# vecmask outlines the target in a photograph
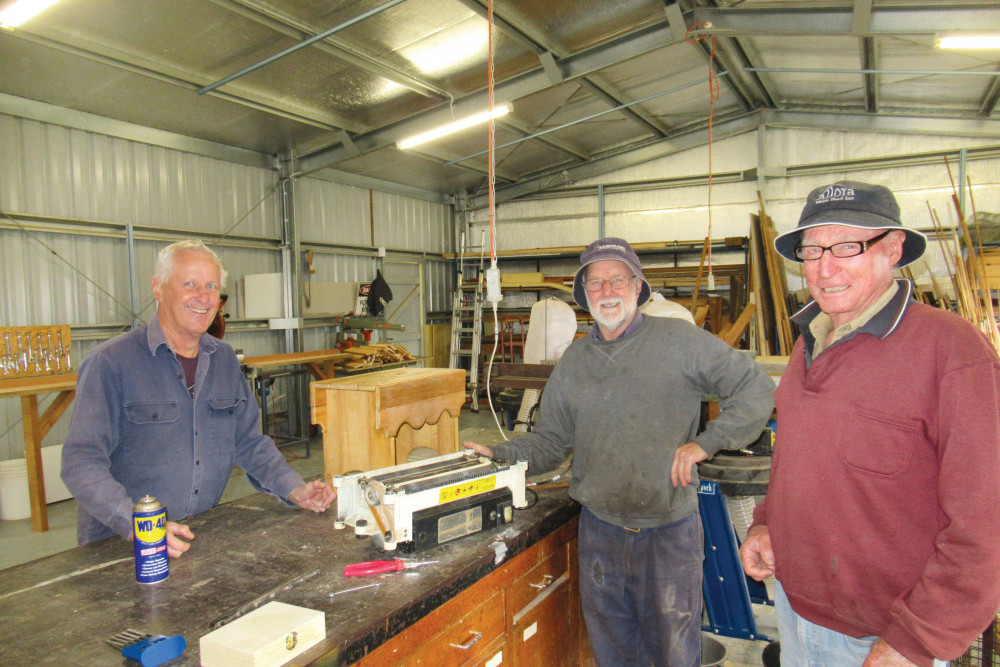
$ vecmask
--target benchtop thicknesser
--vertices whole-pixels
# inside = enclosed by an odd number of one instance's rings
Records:
[[[358,537],[371,536],[383,549],[411,552],[429,548],[492,527],[496,527],[511,522],[514,508],[526,508],[525,489],[526,461],[512,463],[468,453],[454,453],[422,461],[333,478],[333,484],[337,492],[337,527],[352,526]]]

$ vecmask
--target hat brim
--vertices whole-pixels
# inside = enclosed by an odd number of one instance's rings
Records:
[[[903,268],[921,257],[926,250],[927,238],[923,233],[900,225],[894,221],[867,213],[844,210],[839,210],[836,216],[818,216],[775,238],[774,243],[775,250],[784,258],[797,263],[801,263],[794,253],[796,247],[800,244],[804,231],[809,228],[826,225],[840,225],[862,229],[898,229],[906,235],[904,242],[902,255],[895,268]]]
[[[599,258],[581,266],[575,274],[573,288],[573,296],[576,303],[585,311],[589,313],[590,311],[583,283],[587,266],[597,261],[609,258]],[[612,258],[617,261],[621,261],[631,268],[634,274],[641,282],[641,287],[637,302],[637,308],[641,306],[648,301],[651,295],[651,288],[648,282],[645,278],[640,268],[619,258]]]

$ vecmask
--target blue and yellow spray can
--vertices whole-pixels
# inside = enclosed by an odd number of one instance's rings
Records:
[[[136,579],[139,583],[150,584],[159,582],[167,578],[169,573],[169,561],[166,542],[166,508],[154,497],[146,495],[133,507],[133,535]]]

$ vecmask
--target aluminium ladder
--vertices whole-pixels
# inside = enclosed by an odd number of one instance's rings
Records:
[[[449,369],[463,368],[467,371],[466,382],[466,396],[472,412],[478,412],[479,370],[481,355],[483,292],[483,278],[484,246],[482,240],[479,247],[480,253],[478,266],[467,258],[467,251],[475,248],[465,248],[465,232],[463,232],[458,255],[458,272],[453,298],[453,304]],[[463,362],[463,358],[469,358],[468,369]]]

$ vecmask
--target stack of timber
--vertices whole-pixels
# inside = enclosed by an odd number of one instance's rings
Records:
[[[402,345],[384,342],[346,348],[343,352],[355,356],[353,360],[342,363],[343,367],[351,370],[385,364],[413,360],[417,358]]]
[[[758,192],[760,203],[760,214],[751,214],[750,259],[751,304],[756,306],[755,312],[760,354],[766,356],[789,356],[794,340],[789,314],[789,308],[792,298],[788,293],[784,261],[774,248],[773,242],[777,234],[772,220],[765,212],[763,203]]]
[[[1000,333],[997,322],[997,309],[994,303],[993,290],[997,283],[995,255],[991,252],[988,256],[981,243],[982,234],[977,231],[977,243],[973,241],[957,192],[952,181],[953,192],[952,199],[960,226],[945,229],[936,210],[928,204],[931,218],[940,241],[955,295],[954,305],[951,309],[981,329],[995,349],[1000,353]],[[978,225],[970,180],[968,189],[972,211],[973,224]],[[942,294],[938,299],[940,305],[948,304]],[[934,286],[936,295],[940,294],[940,288],[935,279]]]

